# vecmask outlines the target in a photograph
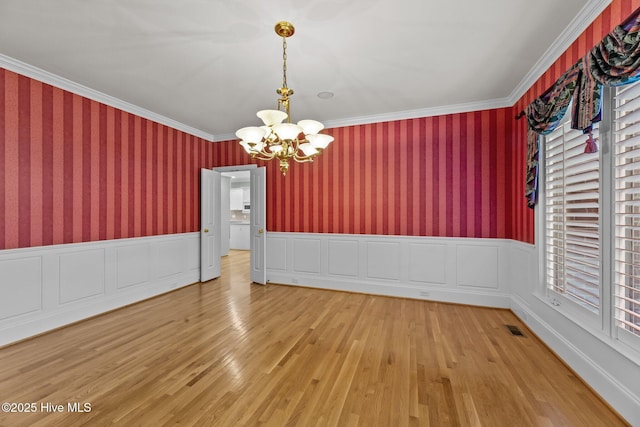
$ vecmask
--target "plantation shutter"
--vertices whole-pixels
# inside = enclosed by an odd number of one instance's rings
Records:
[[[584,154],[586,136],[580,131],[570,129],[570,118],[568,114],[560,125],[545,138],[544,149],[545,171],[545,224],[546,278],[547,288],[564,296],[595,313],[599,312],[600,294],[600,188],[599,153]],[[596,124],[593,131],[593,137],[598,139],[599,133]]]
[[[615,271],[614,298],[616,322],[619,327],[636,335],[640,335],[640,83],[616,88],[614,125],[615,133],[615,206],[614,210],[615,220]]]

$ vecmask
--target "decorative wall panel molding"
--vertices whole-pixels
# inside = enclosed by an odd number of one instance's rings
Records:
[[[103,248],[98,249],[86,250],[80,250],[59,255],[59,305],[104,294],[105,290],[105,252]]]
[[[359,245],[357,240],[330,239],[328,241],[328,274],[333,275],[344,276],[354,278],[358,276],[359,272]]]
[[[304,239],[293,239],[293,270],[297,272],[306,273],[320,273],[321,247],[321,239],[312,239],[306,238]]]
[[[267,255],[267,271],[272,270],[276,271],[279,270],[286,270],[287,264],[287,239],[283,238],[277,238],[275,236],[267,239],[266,247]]]
[[[498,247],[484,245],[458,245],[457,250],[457,257],[458,285],[470,287],[489,288],[496,288],[498,281],[499,262]]]
[[[191,233],[47,246],[0,251],[0,345],[6,344],[181,287],[199,281],[199,232]]]
[[[500,307],[509,307],[509,288],[505,274],[498,270],[505,255],[509,240],[491,239],[335,234],[291,233],[268,232],[267,237],[268,256],[267,263],[267,277],[269,282],[385,295]]]
[[[386,241],[385,242],[368,240],[366,243],[367,270],[367,278],[374,279],[379,279],[395,281],[399,280],[401,274],[400,263],[401,251],[400,242]]]
[[[42,310],[42,261],[41,257],[23,257],[18,258],[8,258],[0,261],[0,303],[0,321],[22,314],[35,312]]]
[[[439,244],[410,243],[408,246],[409,250],[409,281],[415,282],[445,285],[447,278],[447,245]]]
[[[124,288],[141,284],[148,282],[150,275],[150,246],[149,243],[139,244],[117,247],[116,254],[117,288]]]

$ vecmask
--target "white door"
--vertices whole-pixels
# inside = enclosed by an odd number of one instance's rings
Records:
[[[251,225],[250,230],[251,240],[250,244],[251,256],[251,269],[250,276],[252,281],[259,284],[267,284],[266,273],[266,167],[261,167],[251,170],[250,185]]]
[[[221,273],[220,244],[220,233],[221,225],[220,210],[216,209],[217,204],[220,199],[221,173],[206,169],[201,169],[201,227],[200,231],[201,247],[200,281],[204,282],[219,277]]]

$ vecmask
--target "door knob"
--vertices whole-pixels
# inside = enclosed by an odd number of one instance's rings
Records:
[[[210,231],[206,228],[202,231],[204,231],[204,233],[208,233]]]
[[[264,229],[259,229],[258,232],[259,233],[261,234],[264,233]]]

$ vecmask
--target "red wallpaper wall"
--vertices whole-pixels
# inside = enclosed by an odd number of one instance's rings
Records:
[[[199,227],[199,168],[252,163],[236,142],[212,143],[0,68],[0,245],[3,249],[197,231]],[[268,165],[268,229],[274,231],[469,237],[500,237],[527,240],[530,225],[522,220],[524,205],[521,201],[522,180],[510,171],[525,157],[509,141],[513,111],[511,108],[341,128],[329,130],[337,140],[314,164],[294,164],[287,177],[282,177],[276,164]]]
[[[549,87],[574,62],[640,5],[640,0],[615,0],[512,108],[501,109],[331,129],[337,141],[313,164],[294,164],[284,179],[275,165],[268,165],[268,229],[272,231],[508,238],[533,243],[533,212],[527,209],[523,198],[526,121],[514,121],[514,114]],[[199,168],[252,162],[235,142],[212,143],[0,68],[0,249],[47,245],[197,231],[199,227]]]
[[[210,167],[212,160],[212,144],[204,140],[5,70],[0,69],[0,249],[70,243],[195,231],[199,229],[199,167]]]
[[[328,130],[337,140],[311,164],[293,164],[286,177],[282,177],[276,164],[268,166],[267,191],[268,231],[429,236],[510,238],[526,239],[530,232],[529,225],[521,220],[526,204],[522,195],[525,180],[512,177],[512,169],[526,157],[510,141],[513,112],[510,108],[338,128]],[[214,165],[219,166],[233,165],[245,160],[246,156],[236,142],[214,144]]]

